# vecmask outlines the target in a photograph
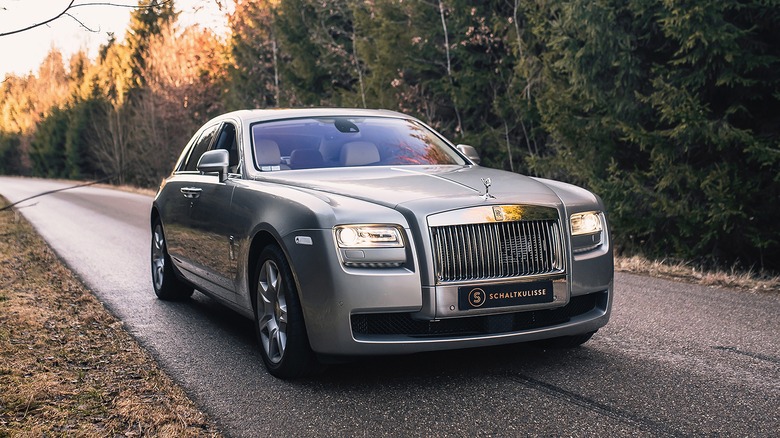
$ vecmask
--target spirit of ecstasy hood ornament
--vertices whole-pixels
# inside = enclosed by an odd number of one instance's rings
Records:
[[[490,178],[481,178],[482,181],[485,187],[485,191],[484,195],[482,195],[483,200],[494,199],[496,198],[493,195],[489,194],[489,189],[492,183]]]

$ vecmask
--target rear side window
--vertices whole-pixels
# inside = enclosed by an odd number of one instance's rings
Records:
[[[204,130],[199,138],[193,146],[189,155],[181,171],[197,171],[197,164],[202,154],[206,152],[213,140],[218,128],[221,125],[217,124],[212,126],[211,126]]]

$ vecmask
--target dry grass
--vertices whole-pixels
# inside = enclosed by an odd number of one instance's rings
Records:
[[[733,288],[755,292],[759,291],[780,293],[780,276],[735,269],[728,271],[718,270],[720,271],[703,270],[685,262],[670,262],[663,260],[650,260],[637,256],[630,257],[615,257],[615,270],[684,281],[697,284]]]
[[[0,436],[85,436],[90,437],[125,436],[218,436],[219,432],[206,417],[156,364],[154,360],[122,329],[122,323],[109,314],[90,292],[68,271],[28,224],[13,211],[0,212]],[[0,206],[6,202],[0,198]]]

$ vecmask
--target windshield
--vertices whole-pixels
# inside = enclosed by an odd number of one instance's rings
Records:
[[[252,124],[252,144],[257,168],[264,171],[338,167],[397,165],[464,165],[464,161],[455,150],[425,126],[413,120],[381,117],[330,117],[294,119]]]

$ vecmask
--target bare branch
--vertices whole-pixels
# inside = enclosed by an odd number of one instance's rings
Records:
[[[90,32],[97,33],[98,33],[100,29],[99,28],[96,30],[92,29],[87,26],[81,21],[71,14],[69,13],[65,13],[64,15],[69,17],[78,23],[81,27]]]
[[[73,6],[75,0],[71,0],[67,7],[62,11],[54,17],[39,23],[36,23],[27,27],[8,32],[0,33],[0,37],[5,36],[11,35],[23,32],[52,22],[66,14]]]
[[[74,4],[76,0],[71,0],[67,7],[59,13],[51,18],[19,29],[0,33],[0,37],[12,35],[27,31],[38,27],[46,25],[64,16],[67,16],[75,20],[80,26],[89,31],[95,32],[68,12],[71,10],[79,7],[90,6],[123,7],[123,8],[140,9],[148,9],[172,2],[172,0],[152,1],[148,6],[132,5],[107,2],[93,2]]]
[[[446,54],[447,66],[447,73],[450,78],[452,76],[451,69],[451,60],[449,46],[449,42],[448,31],[445,18],[445,12],[443,3],[439,0],[439,8],[442,25],[445,42],[444,45]]]
[[[155,1],[151,2],[148,6],[121,4],[109,2],[96,2],[82,3],[71,6],[74,8],[85,6],[103,6],[120,7],[134,9],[147,9],[166,4],[171,2],[173,0],[165,0],[163,1]]]

